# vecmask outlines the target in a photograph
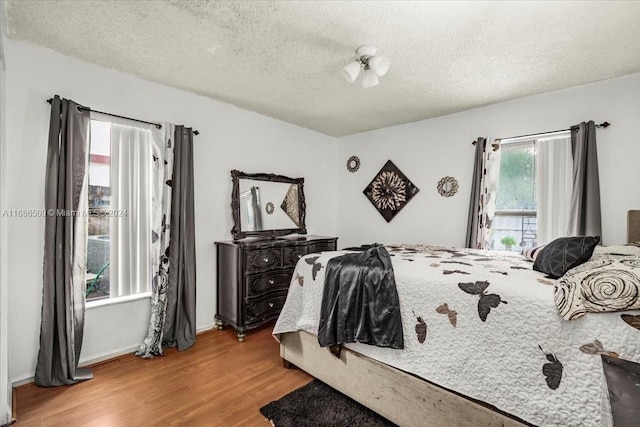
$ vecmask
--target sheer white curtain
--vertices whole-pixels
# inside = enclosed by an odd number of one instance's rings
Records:
[[[537,231],[538,245],[546,244],[557,238],[569,235],[568,231],[571,215],[571,200],[573,184],[573,161],[570,135],[550,139],[536,140],[537,182]]]
[[[111,209],[118,214],[111,217],[111,295],[123,296],[148,291],[152,278],[152,182],[152,173],[153,159],[151,130],[133,127],[114,123],[111,127]]]

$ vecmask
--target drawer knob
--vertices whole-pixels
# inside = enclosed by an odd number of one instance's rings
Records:
[[[268,263],[269,262],[269,258],[265,257],[264,256],[263,261],[264,263]]]
[[[271,302],[268,304],[270,308],[271,308],[275,305]]]
[[[276,282],[272,279],[271,279],[267,282],[271,285],[272,285]]]

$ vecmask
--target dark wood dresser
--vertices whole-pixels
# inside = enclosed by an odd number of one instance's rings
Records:
[[[320,252],[336,250],[337,237],[309,236],[285,236],[274,239],[261,239],[249,238],[241,240],[216,242],[217,272],[217,299],[216,324],[219,330],[227,323],[237,330],[238,341],[243,341],[247,330],[258,327],[265,323],[278,317],[285,301],[296,263],[303,255]]]

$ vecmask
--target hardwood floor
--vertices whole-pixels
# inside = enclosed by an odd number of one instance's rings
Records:
[[[184,353],[170,348],[165,356],[147,360],[128,355],[93,366],[94,379],[71,386],[52,388],[42,388],[30,383],[16,389],[18,426],[136,426],[155,425],[224,426],[271,426],[259,412],[260,407],[309,382],[312,378],[301,370],[283,368],[278,345],[271,334],[273,324],[247,335],[244,343],[239,343],[232,328],[199,334],[195,346]]]

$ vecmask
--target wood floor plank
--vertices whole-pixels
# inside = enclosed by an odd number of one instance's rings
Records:
[[[302,371],[295,369],[287,370],[282,367],[278,344],[271,335],[272,325],[248,334],[243,343],[239,343],[232,329],[216,330],[198,335],[195,347],[183,352],[168,348],[165,356],[147,360],[128,355],[93,365],[94,379],[71,386],[52,388],[43,388],[30,384],[15,389],[19,417],[18,426],[87,426],[108,427],[150,425],[230,426],[270,426],[259,411],[260,407],[309,382],[312,378]]]

